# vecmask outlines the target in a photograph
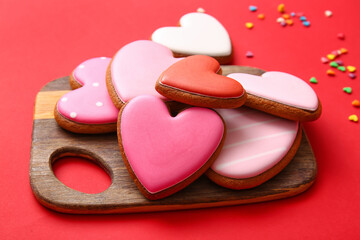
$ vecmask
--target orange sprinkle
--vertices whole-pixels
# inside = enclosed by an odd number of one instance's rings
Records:
[[[266,17],[265,16],[264,14],[258,14],[258,18],[262,20]]]
[[[330,69],[326,71],[327,75],[331,76],[335,76],[335,72],[332,70]]]
[[[344,54],[348,52],[348,50],[344,48],[341,48],[340,50],[341,54]]]
[[[281,16],[285,19],[290,19],[290,15],[288,14],[284,14]]]
[[[286,24],[291,26],[292,24],[293,26],[293,20],[292,19],[289,19],[285,20]]]
[[[355,99],[356,100],[352,101],[352,105],[355,107],[360,107],[360,101]]]

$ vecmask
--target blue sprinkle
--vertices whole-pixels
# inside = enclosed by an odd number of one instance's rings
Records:
[[[303,25],[307,27],[311,26],[310,25],[310,22],[308,21],[303,21]]]
[[[306,17],[305,16],[301,16],[300,19],[300,20],[304,22],[305,20],[306,22]]]
[[[295,15],[295,12],[291,12],[290,16],[291,14],[291,17],[295,17],[296,13]]]
[[[249,10],[253,12],[257,10],[257,7],[255,6],[249,6]]]
[[[281,21],[283,22],[280,22],[280,25],[284,27],[287,25],[285,21]]]

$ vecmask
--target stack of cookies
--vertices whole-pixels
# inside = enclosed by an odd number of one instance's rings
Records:
[[[111,58],[103,57],[90,59],[80,64],[70,75],[70,85],[74,90],[64,95],[55,106],[55,119],[62,128],[78,134],[98,134],[116,131],[123,160],[133,180],[145,197],[152,200],[164,198],[184,188],[205,173],[213,182],[224,187],[238,190],[256,187],[278,174],[294,157],[299,146],[302,134],[300,122],[317,120],[321,113],[321,104],[312,88],[302,80],[290,74],[281,72],[257,70],[255,74],[245,71],[234,72],[224,76],[220,64],[229,64],[232,59],[232,47],[230,38],[224,27],[213,17],[204,13],[189,13],[180,18],[180,27],[166,27],[156,30],[152,35],[151,40],[139,40],[125,45]]]

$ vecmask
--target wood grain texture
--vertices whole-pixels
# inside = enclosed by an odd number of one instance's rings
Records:
[[[255,188],[237,191],[221,187],[210,181],[206,176],[202,176],[183,190],[169,197],[160,200],[152,201],[145,198],[140,192],[131,178],[123,162],[115,133],[98,135],[82,135],[69,132],[59,127],[54,119],[34,118],[30,166],[30,181],[33,192],[38,201],[48,208],[61,212],[83,214],[120,213],[159,211],[200,208],[232,205],[267,201],[294,196],[308,189],[314,182],[317,170],[316,161],[306,136],[304,135],[299,149],[295,157],[285,169],[269,181]],[[52,163],[63,156],[79,156],[96,162],[110,175],[112,182],[108,189],[100,193],[94,194],[83,193],[72,189],[61,183],[55,176],[52,170]],[[39,94],[54,92],[56,95],[58,91],[71,90],[66,77],[51,82],[42,89]],[[223,71],[224,75],[233,72],[245,72],[261,75],[263,71],[255,68],[232,66],[224,66]],[[37,98],[35,109],[43,105],[56,104],[43,98]],[[49,109],[53,111],[53,106]]]

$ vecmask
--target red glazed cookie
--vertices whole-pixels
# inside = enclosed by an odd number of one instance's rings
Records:
[[[218,157],[206,174],[214,182],[222,186],[233,189],[245,189],[255,187],[265,182],[273,177],[286,167],[295,155],[300,144],[302,133],[299,122],[288,120],[267,114],[250,108],[243,107],[238,109],[217,109],[218,113],[223,117],[227,127],[227,136],[222,150]]]
[[[222,118],[214,111],[209,109],[193,107],[182,111],[174,117],[171,116],[165,103],[160,99],[156,97],[148,95],[143,95],[130,100],[120,111],[118,125],[118,137],[121,153],[125,164],[131,176],[139,189],[146,198],[153,200],[163,198],[172,194],[184,188],[196,179],[207,170],[216,158],[222,147],[225,131],[225,127]]]
[[[105,81],[105,76],[107,67],[111,59],[104,57],[94,58],[81,63],[72,73],[70,77],[70,85],[74,90],[64,95],[56,104],[54,112],[55,118],[58,124],[63,128],[72,132],[79,133],[89,133],[87,134],[100,133],[115,132],[118,113],[119,111],[114,105],[108,94]]]
[[[196,55],[185,58],[169,67],[168,69],[163,72],[156,83],[155,87],[158,92],[169,99],[195,106],[214,108],[237,108],[244,104],[246,99],[246,93],[242,86],[236,81],[230,78],[221,75],[221,69],[219,63],[212,57],[201,55]]]

